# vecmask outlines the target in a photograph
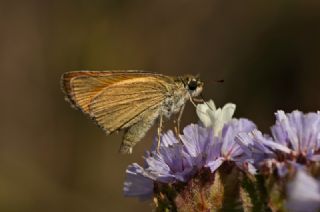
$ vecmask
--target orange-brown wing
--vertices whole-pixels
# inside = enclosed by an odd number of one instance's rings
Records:
[[[150,112],[156,110],[163,102],[166,97],[166,90],[154,88],[157,84],[156,82],[134,83],[130,82],[121,84],[116,84],[107,88],[91,102],[90,107],[90,115],[94,117],[98,124],[105,129],[108,133],[129,127],[141,120],[145,118]]]
[[[61,82],[62,88],[67,97],[66,99],[74,106],[80,109],[85,113],[89,113],[89,105],[92,99],[97,95],[105,88],[111,85],[120,81],[137,78],[138,77],[151,76],[155,77],[168,78],[168,77],[158,74],[151,73],[140,71],[75,71],[71,72],[68,72],[62,75]]]
[[[110,133],[116,130],[128,127],[140,120],[147,114],[148,110],[157,107],[162,103],[169,88],[168,86],[172,82],[171,78],[162,75],[137,71],[113,72],[106,71],[104,72],[94,72],[85,71],[81,72],[69,72],[63,76],[63,86],[68,98],[72,104],[81,109],[84,113],[89,114],[91,118],[95,119],[100,126]]]

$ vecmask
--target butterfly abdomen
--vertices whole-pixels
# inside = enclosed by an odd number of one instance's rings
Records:
[[[158,108],[156,108],[152,110],[145,114],[144,119],[138,122],[125,130],[125,132],[121,146],[119,152],[125,154],[131,154],[132,152],[132,148],[144,137],[147,132],[153,125],[155,121],[158,117],[159,111],[158,113]]]

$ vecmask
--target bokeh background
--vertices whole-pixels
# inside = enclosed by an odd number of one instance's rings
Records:
[[[248,117],[267,133],[274,120],[273,113],[278,109],[290,110],[317,111],[320,107],[319,89],[320,79],[320,1],[285,0],[281,1],[238,1],[206,0],[202,1],[180,0],[176,1],[166,0],[93,0],[89,1],[81,0],[32,0],[26,1],[12,0],[0,2],[0,71],[1,75],[0,172],[0,211],[78,211],[151,211],[150,203],[122,197],[122,186],[127,165],[133,162],[140,162],[145,149],[150,147],[155,128],[135,147],[133,155],[119,155],[118,150],[123,134],[108,136],[78,111],[72,109],[64,100],[59,84],[60,76],[64,71],[77,70],[141,69],[170,75],[199,74],[206,83],[204,95],[207,99],[213,99],[220,106],[228,102],[237,103],[236,117]],[[189,104],[183,118],[183,123],[198,122],[193,106]],[[221,79],[226,80],[222,85],[213,82]]]

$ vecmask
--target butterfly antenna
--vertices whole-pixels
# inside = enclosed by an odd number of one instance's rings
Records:
[[[225,82],[225,80],[224,79],[221,79],[212,81],[211,80],[207,83],[212,84],[220,84]]]

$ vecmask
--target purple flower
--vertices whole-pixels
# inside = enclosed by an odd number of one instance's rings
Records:
[[[204,167],[207,162],[208,154],[208,150],[212,148],[213,148],[213,140],[214,138],[213,133],[211,128],[205,128],[198,125],[192,124],[186,127],[185,127],[183,131],[183,135],[180,135],[180,138],[183,145],[183,153],[189,155],[190,158],[192,158],[193,166],[199,168]]]
[[[151,152],[148,151],[144,159],[145,163],[144,168],[136,164],[130,165],[127,170],[127,177],[124,185],[124,192],[126,196],[136,196],[143,198],[149,195],[153,189],[154,183],[163,183],[165,184],[181,182],[186,182],[192,178],[197,172],[207,166],[213,172],[220,167],[223,162],[228,161],[234,161],[240,168],[244,168],[244,164],[248,165],[246,169],[253,172],[253,167],[247,163],[249,158],[245,155],[240,145],[235,142],[236,135],[241,132],[248,132],[255,129],[255,125],[250,121],[246,119],[233,119],[223,127],[221,137],[217,137],[213,136],[213,129],[201,127],[200,125],[192,124],[185,127],[179,141],[171,131],[165,134],[161,138],[161,143],[159,152],[155,151],[156,141],[153,145]],[[135,181],[138,185],[134,185]]]
[[[288,184],[287,187],[288,200],[286,205],[289,211],[297,212],[301,211],[308,212],[314,212],[319,210],[320,208],[320,191],[319,182],[315,179],[309,175],[302,169],[298,169],[298,170],[295,177],[293,181]]]
[[[247,162],[250,162],[250,158],[246,155],[241,147],[235,140],[237,135],[242,132],[249,132],[257,128],[254,123],[246,119],[232,119],[229,123],[225,124],[223,128],[221,137],[214,137],[213,142],[207,150],[207,156],[208,154],[207,162],[206,166],[210,168],[212,172],[221,166],[224,161],[232,161],[236,163],[240,168],[244,168],[243,165],[248,165],[251,172],[253,167]]]
[[[320,158],[316,151],[319,150],[320,138],[320,113],[310,113],[304,114],[299,111],[293,111],[292,113],[286,114],[282,111],[278,111],[276,114],[276,124],[271,128],[272,132],[275,142],[279,143],[292,149],[293,156],[299,156],[304,157],[309,160],[315,160],[319,161]]]
[[[278,111],[276,114],[276,123],[271,129],[273,138],[268,136],[264,136],[260,131],[256,130],[249,133],[242,133],[237,136],[237,140],[248,156],[254,158],[255,165],[272,167],[273,165],[277,168],[279,176],[283,176],[288,172],[286,164],[295,166],[298,164],[306,164],[310,161],[320,161],[319,149],[320,135],[320,113],[312,113],[304,114],[299,111],[294,111],[291,113],[286,114],[282,111]]]
[[[253,159],[256,165],[263,161],[267,159],[272,159],[276,158],[276,151],[280,151],[284,153],[289,153],[292,151],[287,147],[285,146],[275,142],[270,137],[262,135],[262,133],[256,129],[248,133],[239,133],[236,138],[237,143],[239,143],[242,147],[247,156]]]
[[[213,172],[222,165],[223,161],[233,161],[239,166],[247,165],[246,169],[253,173],[254,169],[250,162],[250,158],[245,157],[245,155],[240,145],[235,142],[236,135],[242,132],[250,132],[257,127],[250,121],[246,119],[231,119],[234,113],[236,108],[235,104],[228,103],[222,108],[217,108],[212,100],[205,103],[197,105],[197,112],[198,116],[202,123],[206,127],[212,127],[214,136],[211,143],[205,149],[205,153],[207,157],[204,166],[209,167],[211,170]],[[188,146],[188,142],[184,142],[185,146]],[[196,149],[192,145],[190,149]]]
[[[124,186],[124,194],[127,196],[132,196],[145,197],[153,188],[154,183],[166,183],[187,182],[203,164],[203,160],[201,160],[201,155],[205,152],[206,148],[211,141],[211,129],[207,129],[195,124],[191,124],[184,129],[184,135],[181,135],[181,139],[185,145],[182,144],[174,135],[171,130],[161,137],[161,145],[158,153],[154,148],[157,141],[153,145],[152,151],[147,153],[144,159],[146,165],[142,167],[137,164],[130,165],[127,170],[127,177]],[[134,182],[138,182],[139,186],[132,185]]]
[[[150,154],[145,159],[146,164],[145,171],[155,180],[159,182],[166,183],[176,182],[177,181],[186,182],[189,178],[194,172],[194,164],[191,157],[183,152],[183,147],[181,144],[177,144],[171,147],[165,147],[161,146],[158,155],[155,151]]]

